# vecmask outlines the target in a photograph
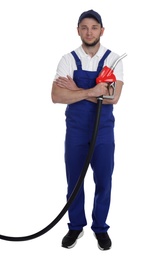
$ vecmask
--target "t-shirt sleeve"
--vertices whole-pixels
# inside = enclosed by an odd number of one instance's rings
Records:
[[[74,60],[71,54],[67,54],[63,56],[62,57],[59,62],[56,70],[56,74],[54,78],[55,79],[61,76],[62,77],[67,77],[68,74],[71,77],[73,77],[73,73],[75,64],[74,65]]]

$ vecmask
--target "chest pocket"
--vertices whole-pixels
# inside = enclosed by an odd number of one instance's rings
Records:
[[[90,71],[82,70],[82,65],[81,61],[75,52],[76,51],[72,51],[71,53],[73,56],[75,60],[77,68],[78,69],[74,71],[73,79],[78,87],[86,89],[94,87],[96,84],[96,77],[98,76],[102,69],[104,64],[104,62],[107,57],[110,53],[112,51],[108,50],[104,53],[104,54],[100,61],[99,60],[97,71]]]

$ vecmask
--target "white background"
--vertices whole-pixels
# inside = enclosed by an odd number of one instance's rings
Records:
[[[62,55],[73,50],[81,44],[76,28],[79,15],[84,11],[91,9],[98,11],[102,17],[105,29],[105,33],[101,39],[102,44],[121,55],[126,52],[128,56],[123,60],[124,68],[124,79],[125,83],[120,101],[115,107],[116,123],[115,127],[116,141],[115,166],[113,178],[112,200],[108,221],[111,227],[109,233],[113,242],[113,249],[102,253],[97,247],[97,243],[90,229],[94,187],[90,168],[85,179],[86,199],[86,213],[88,221],[84,236],[71,251],[61,247],[61,240],[67,231],[67,213],[54,228],[44,235],[36,239],[24,242],[9,242],[0,240],[0,260],[13,259],[17,260],[38,259],[42,260],[63,258],[68,259],[80,259],[80,253],[83,258],[98,257],[104,259],[118,259],[139,258],[148,259],[148,224],[149,213],[148,206],[148,144],[148,48],[149,44],[148,35],[148,12],[147,1],[141,1],[95,0],[76,3],[76,1],[61,0],[50,1],[42,0],[0,0],[0,234],[12,236],[23,236],[32,234],[44,228],[56,217],[65,204],[66,188],[65,170],[63,154],[64,150],[65,118],[64,114],[65,105],[53,104],[51,100],[51,87],[57,64]]]

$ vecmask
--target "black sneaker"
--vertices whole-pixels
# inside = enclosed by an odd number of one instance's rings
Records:
[[[107,250],[111,248],[112,244],[111,240],[107,232],[105,233],[95,233],[95,236],[98,242],[98,247],[102,250]]]
[[[74,247],[77,242],[77,239],[83,236],[83,232],[84,234],[83,230],[69,230],[67,234],[66,234],[62,240],[62,247],[69,248],[69,249],[73,247]]]

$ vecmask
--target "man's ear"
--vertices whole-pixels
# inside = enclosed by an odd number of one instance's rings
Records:
[[[100,36],[102,36],[104,34],[105,28],[103,27],[101,28],[101,32]]]
[[[79,36],[80,36],[79,32],[79,28],[77,26],[77,31]]]

